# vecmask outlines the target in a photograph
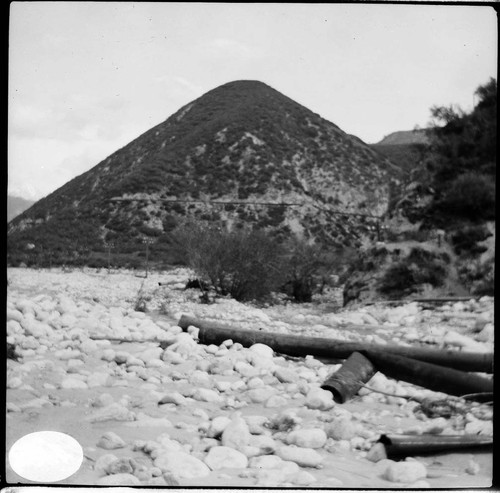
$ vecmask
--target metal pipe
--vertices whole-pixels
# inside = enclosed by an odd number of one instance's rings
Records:
[[[337,371],[330,375],[320,388],[330,391],[333,395],[333,399],[338,403],[343,403],[347,401],[357,393],[364,383],[368,382],[377,371],[369,359],[358,352],[353,352],[345,361],[341,368]]]
[[[477,393],[489,393],[493,392],[493,379],[487,378],[477,375],[464,372],[450,368],[425,362],[378,350],[366,350],[361,352],[372,362],[376,369],[391,378],[408,382],[432,390],[458,396]]]
[[[311,355],[318,358],[337,359],[347,359],[354,351],[381,351],[385,354],[401,355],[409,358],[463,371],[493,373],[493,353],[477,353],[461,351],[454,351],[426,348],[370,344],[362,342],[349,342],[326,338],[308,337],[254,330],[220,326],[220,322],[211,322],[182,315],[178,322],[178,326],[185,330],[191,325],[199,328],[199,341],[204,344],[219,344],[228,339],[248,347],[258,342],[270,346],[274,351],[292,356],[302,356]]]
[[[450,451],[459,451],[465,449],[487,449],[492,447],[493,443],[493,437],[477,435],[439,435],[425,434],[423,435],[382,435],[378,441],[384,445],[387,458],[391,459],[409,456],[431,454]]]

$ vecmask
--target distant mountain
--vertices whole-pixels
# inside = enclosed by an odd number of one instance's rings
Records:
[[[421,144],[428,144],[429,140],[426,129],[413,129],[415,130],[401,131],[394,132],[386,136],[379,142],[373,145],[398,145]]]
[[[7,222],[10,222],[14,218],[26,210],[34,204],[34,201],[32,201],[19,197],[8,195],[7,198]]]
[[[401,131],[394,132],[384,137],[380,142],[370,145],[373,149],[389,158],[392,162],[396,164],[406,173],[411,173],[421,164],[424,152],[427,148],[429,143],[429,138],[425,129]]]
[[[9,255],[20,255],[28,241],[44,252],[50,251],[74,258],[93,251],[103,251],[105,243],[113,243],[117,251],[132,252],[143,248],[142,242],[146,237],[155,242],[151,250],[154,256],[169,240],[169,234],[184,217],[221,222],[230,226],[245,225],[271,229],[279,238],[293,233],[341,247],[359,245],[360,237],[375,230],[375,220],[366,216],[382,216],[387,209],[391,187],[399,181],[400,169],[373,148],[267,85],[257,81],[235,81],[209,91],[107,158],[87,172],[75,178],[36,204],[9,224]]]

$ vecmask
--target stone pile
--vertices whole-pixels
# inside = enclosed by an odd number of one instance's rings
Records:
[[[198,344],[196,328],[191,327],[185,333],[171,319],[154,317],[122,302],[110,306],[78,296],[77,286],[91,286],[95,298],[103,299],[96,282],[85,278],[56,293],[26,295],[18,283],[12,281],[7,302],[7,340],[17,348],[22,360],[9,364],[7,379],[7,410],[11,424],[16,425],[16,414],[35,409],[71,408],[76,405],[63,392],[77,391],[81,395],[92,395],[85,407],[84,426],[101,431],[93,443],[83,444],[95,457],[91,484],[106,485],[250,485],[268,487],[352,487],[338,471],[339,457],[347,455],[372,472],[382,486],[428,487],[426,465],[419,460],[370,462],[365,457],[382,432],[381,419],[388,418],[395,433],[492,434],[491,417],[484,406],[459,417],[430,419],[414,412],[419,403],[411,398],[437,398],[445,396],[376,374],[354,401],[365,410],[335,404],[330,393],[321,389],[321,384],[339,365],[326,365],[311,356],[293,360],[260,343],[247,348],[228,339],[218,346]],[[493,342],[493,302],[487,298],[460,304],[451,304],[431,310],[414,303],[398,307],[373,306],[334,313],[311,313],[311,307],[291,306],[284,322],[275,318],[278,308],[261,309],[225,299],[213,305],[199,305],[180,290],[181,282],[173,282],[171,315],[180,310],[189,315],[256,325],[264,330],[352,340],[409,344],[419,341],[460,350],[491,351]],[[10,396],[24,390],[37,396],[14,403]],[[145,439],[129,439],[135,429],[144,430]],[[14,280],[22,280],[25,272],[10,273]],[[346,333],[345,324],[355,324],[357,329]],[[123,345],[113,342],[114,337],[132,342]],[[387,406],[372,412],[370,405]],[[133,298],[130,287],[126,299]],[[44,378],[34,380],[35,374]]]

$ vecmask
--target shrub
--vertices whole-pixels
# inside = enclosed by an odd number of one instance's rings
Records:
[[[311,302],[314,294],[322,289],[334,265],[334,262],[331,255],[319,245],[308,244],[304,241],[295,240],[288,245],[289,252],[287,256],[286,263],[287,282],[282,289],[289,294],[298,302]]]
[[[145,224],[141,224],[141,225],[138,229],[139,232],[143,235],[153,237],[159,237],[162,233],[163,231],[159,229],[152,227],[149,226]]]
[[[229,231],[214,225],[191,221],[185,223],[173,232],[173,237],[179,251],[183,255],[186,262],[198,275],[202,279],[208,280],[215,289],[218,294],[229,295],[239,301],[243,301],[264,298],[281,285],[283,281],[281,268],[282,250],[279,244],[264,231],[248,231],[244,229]]]
[[[391,265],[384,274],[379,285],[379,291],[384,294],[392,295],[397,293],[403,295],[412,293],[415,282],[412,271],[408,265],[402,262],[398,262],[398,263]]]
[[[495,183],[493,179],[487,176],[470,172],[458,176],[451,184],[449,188],[443,195],[438,203],[438,207],[444,212],[449,214],[471,219],[495,219]]]
[[[465,286],[469,288],[472,294],[483,296],[483,295],[494,296],[494,290],[495,259],[494,257],[482,262],[480,260],[472,261],[468,260],[458,268],[459,279],[463,282]]]
[[[494,296],[495,292],[495,279],[494,281],[495,274],[495,259],[493,258],[480,265],[478,275],[478,279],[473,285],[471,290],[473,295],[488,296]]]
[[[404,296],[416,291],[417,285],[428,284],[434,287],[443,286],[447,272],[446,265],[450,260],[448,255],[444,254],[437,255],[420,248],[413,248],[408,256],[398,262],[391,265],[386,271],[379,282],[378,289],[381,293],[395,296],[399,295]]]
[[[483,241],[488,238],[491,234],[486,226],[482,225],[477,225],[475,226],[465,227],[454,233],[451,239],[455,253],[459,254],[463,252],[467,252],[471,254],[481,253],[485,251],[487,248],[476,243]]]

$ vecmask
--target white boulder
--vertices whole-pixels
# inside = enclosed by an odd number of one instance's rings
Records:
[[[185,452],[168,450],[166,451],[160,451],[154,462],[154,466],[160,468],[163,473],[170,473],[181,479],[190,479],[206,477],[210,474],[210,470],[208,466],[199,459]]]
[[[248,465],[248,459],[244,454],[230,447],[224,446],[211,447],[205,459],[205,463],[213,470],[216,470],[226,468],[246,468]]]

